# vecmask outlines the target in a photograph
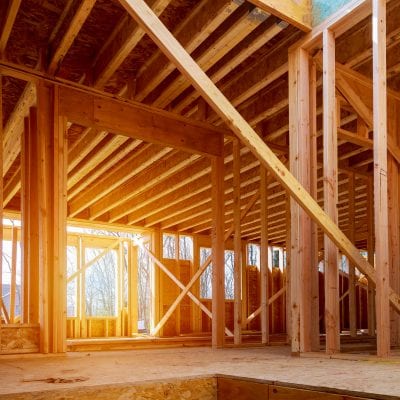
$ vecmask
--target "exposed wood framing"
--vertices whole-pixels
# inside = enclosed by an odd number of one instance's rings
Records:
[[[177,39],[185,48],[188,53],[192,53],[208,36],[210,32],[212,32],[228,17],[244,3],[244,0],[210,0],[200,3],[189,18],[180,25],[174,35]],[[165,79],[175,68],[174,64],[170,62],[161,51],[157,51],[154,55],[139,71],[135,96],[136,100],[141,101]]]
[[[65,289],[66,285],[65,272],[66,224],[66,162],[67,158],[66,129],[66,117],[60,116],[59,107],[58,88],[40,81],[37,88],[38,98],[38,125],[40,165],[38,192],[39,192],[39,235],[40,291],[40,323],[41,327],[40,346],[41,352],[66,352],[66,347],[66,298]]]
[[[24,129],[24,122],[23,118],[29,114],[29,110],[36,102],[36,88],[35,84],[31,82],[27,82],[26,86],[19,100],[7,122],[4,128],[4,137],[3,141],[4,145],[4,162],[3,177],[7,172],[17,157],[21,146],[21,136]]]
[[[377,333],[377,354],[381,357],[387,357],[390,353],[390,326],[389,303],[390,288],[389,283],[389,251],[388,228],[388,210],[387,143],[387,102],[386,79],[386,0],[372,0],[373,49],[373,83],[374,143],[374,182],[375,238],[376,276],[376,320],[378,328]]]
[[[60,87],[60,112],[68,117],[69,121],[93,128],[127,136],[192,152],[209,155],[218,156],[222,155],[223,131],[206,124],[189,120],[169,113],[145,106],[139,103],[108,98],[100,95],[94,95],[77,91],[71,88]],[[83,110],[82,102],[86,105]]]
[[[319,258],[318,225],[313,221],[311,221],[311,235],[310,239],[311,245],[310,271],[311,291],[311,349],[317,352],[320,348],[320,330],[319,326],[320,316],[319,279]],[[310,194],[313,196],[314,200],[318,200],[318,167],[317,128],[317,70],[315,62],[310,62],[309,95],[309,112],[310,134],[310,154],[309,158],[310,172]]]
[[[15,310],[16,304],[17,272],[17,249],[18,231],[16,227],[13,227],[12,232],[12,244],[11,267],[11,276],[10,299],[10,314],[9,312],[10,319],[10,323],[15,323]]]
[[[94,87],[100,87],[104,86],[114,73],[120,66],[126,58],[133,50],[146,33],[131,19],[124,17],[111,36],[109,41],[107,41],[100,52],[100,54],[96,59],[94,66]],[[160,15],[170,3],[172,0],[151,0],[149,3],[156,15]]]
[[[38,168],[40,164],[39,151],[39,141],[37,125],[37,108],[31,108],[29,115],[25,120],[25,127],[22,140],[21,153],[21,191],[22,201],[21,205],[22,229],[22,253],[23,275],[23,321],[26,323],[39,323],[39,283],[41,276],[39,273],[39,217],[38,213],[39,203],[38,192],[39,180],[39,172]]]
[[[350,332],[351,336],[355,337],[357,333],[356,308],[356,276],[355,269],[354,265],[348,263],[349,273],[349,314]],[[355,244],[355,179],[354,174],[350,173],[348,178],[349,203],[349,210],[348,214],[349,226],[349,233],[348,235],[350,240]]]
[[[311,219],[292,198],[291,211],[291,233],[290,278],[291,285],[290,289],[291,303],[291,336],[293,353],[311,351],[313,339],[312,329],[313,323],[312,299],[310,295],[312,288],[313,272],[317,267],[311,262],[312,257]],[[310,166],[311,160],[310,109],[310,72],[309,55],[305,50],[300,49],[289,53],[289,95],[292,106],[289,114],[291,135],[290,140],[290,170],[302,185],[309,190],[311,189],[311,171]]]
[[[178,279],[175,276],[152,252],[140,243],[140,241],[137,241],[137,245],[141,247],[143,251],[147,253],[152,260],[172,281],[182,290],[186,289],[185,285]],[[213,315],[208,309],[191,291],[186,291],[188,296],[209,318],[213,319]],[[167,312],[160,321],[151,333],[155,336],[159,331],[165,324],[165,323],[172,314],[172,312],[169,313]],[[227,335],[233,336],[232,332],[228,328],[223,328]]]
[[[367,224],[368,228],[367,237],[367,246],[368,260],[371,265],[375,265],[375,257],[374,216],[374,203],[373,196],[374,192],[373,185],[373,177],[369,177],[367,184]],[[369,335],[374,336],[376,335],[376,325],[375,302],[375,283],[368,278],[368,306],[368,331]]]
[[[321,209],[318,205],[274,154],[248,125],[227,100],[222,95],[208,78],[152,12],[145,3],[138,1],[134,3],[128,0],[120,0],[121,3],[155,41],[168,56],[188,78],[207,101],[214,109],[221,116],[257,157],[273,174],[319,225],[322,229],[362,272],[375,280],[375,272],[371,266],[359,253],[346,236]],[[394,307],[400,309],[399,296],[391,290],[390,300]]]
[[[261,299],[261,343],[265,345],[269,343],[269,317],[268,300],[269,296],[268,281],[269,264],[268,255],[268,190],[267,192],[268,184],[268,171],[261,165],[260,172],[260,193],[261,211],[260,215],[261,221],[261,230],[260,253],[260,281],[261,289],[260,287]]]
[[[2,28],[0,34],[0,57],[3,57],[10,35],[17,15],[19,9],[21,4],[22,0],[10,0],[8,8],[6,17]]]
[[[224,235],[224,194],[223,190],[224,164],[222,156],[211,159],[212,201],[213,227],[211,236],[212,242],[212,312],[213,316],[212,331],[212,345],[216,348],[224,347],[225,337],[224,333],[225,319],[225,278]]]
[[[324,162],[324,208],[326,212],[335,223],[337,223],[338,181],[337,150],[337,121],[340,116],[340,102],[336,100],[335,91],[335,40],[332,32],[326,29],[323,34],[323,94],[324,98],[323,107],[323,136],[324,150],[323,154]],[[325,283],[325,315],[326,337],[326,351],[329,355],[340,351],[340,344],[339,333],[340,329],[339,306],[339,280],[338,263],[339,259],[337,247],[326,234],[324,240],[324,261]]]
[[[292,24],[302,30],[307,32],[311,30],[311,6],[310,2],[306,0],[302,0],[298,1],[290,0],[284,2],[277,0],[249,0],[249,1],[262,9],[275,15]]]
[[[94,6],[97,0],[84,0],[82,1],[75,1],[75,7],[71,7],[70,9],[73,13],[68,20],[64,21],[63,26],[58,31],[57,35],[54,37],[50,47],[53,47],[51,52],[49,65],[47,69],[50,74],[55,74],[79,32]]]
[[[241,336],[242,318],[242,296],[241,292],[242,284],[242,255],[241,228],[240,187],[240,144],[238,140],[234,140],[233,145],[233,164],[234,174],[233,185],[234,197],[233,201],[234,205],[234,278],[234,344],[239,345],[242,340]]]

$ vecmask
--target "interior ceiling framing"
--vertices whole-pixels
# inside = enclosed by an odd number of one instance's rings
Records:
[[[193,119],[224,127],[222,123],[187,80],[175,68],[115,0],[7,0],[0,3],[0,27],[15,12],[15,19],[2,56],[3,60],[42,71],[54,76],[79,83]],[[193,154],[86,126],[71,123],[68,132],[68,208],[70,217],[100,222],[109,222],[191,233],[209,234],[211,227],[211,159],[199,154]],[[288,164],[288,80],[287,73],[288,47],[304,35],[300,30],[244,1],[230,0],[153,0],[148,1],[163,22],[281,159]],[[5,204],[9,210],[20,210],[20,136],[22,128],[22,118],[35,103],[35,91],[31,84],[8,77],[3,77],[3,97],[5,136]],[[349,198],[349,176],[354,173],[355,185],[355,226],[357,243],[363,247],[366,238],[367,180],[372,174],[372,152],[370,147],[353,143],[339,136],[339,225],[345,232],[348,228]],[[337,61],[370,78],[372,50],[370,17],[340,37],[336,44]],[[400,92],[400,1],[391,1],[388,5],[387,35],[388,39],[388,88]],[[276,245],[284,243],[286,234],[287,208],[286,192],[272,179],[269,184],[269,240]],[[241,148],[241,204],[243,209],[259,187],[259,163],[246,147]],[[225,168],[225,221],[227,230],[233,221],[232,141],[226,135],[224,148]],[[242,221],[242,239],[260,240],[260,206],[258,201]],[[351,106],[344,101],[340,125],[347,131],[356,132],[360,124]],[[321,86],[317,95],[318,160],[322,160],[322,145]],[[318,200],[322,205],[322,162],[318,162]]]

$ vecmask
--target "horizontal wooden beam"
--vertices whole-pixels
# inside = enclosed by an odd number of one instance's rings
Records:
[[[85,126],[146,141],[195,153],[211,156],[222,156],[224,131],[207,124],[197,122],[162,111],[131,101],[125,101],[92,94],[71,88],[60,87],[60,113],[67,117],[69,121]]]
[[[304,31],[307,32],[311,31],[311,11],[310,2],[307,0],[250,0],[248,1],[261,9],[274,15]]]

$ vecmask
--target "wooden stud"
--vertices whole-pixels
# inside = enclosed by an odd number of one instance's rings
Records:
[[[15,316],[16,296],[16,292],[17,284],[16,286],[17,266],[17,259],[18,231],[16,227],[12,227],[12,246],[11,269],[11,275],[10,298],[10,314],[9,312],[10,319],[10,323],[15,323]]]
[[[285,233],[286,256],[285,284],[286,290],[285,297],[286,303],[286,307],[285,311],[286,315],[286,330],[288,343],[292,343],[292,316],[291,309],[292,303],[291,299],[292,275],[292,260],[291,262],[292,248],[291,244],[292,236],[292,227],[291,220],[292,222],[291,210],[293,201],[291,199],[289,194],[287,192],[285,209],[286,211],[286,235]],[[294,350],[292,346],[292,352],[294,351],[296,353],[300,351],[297,347],[297,342]]]
[[[78,316],[80,323],[80,333],[79,337],[86,338],[87,336],[87,331],[86,308],[86,281],[85,277],[86,275],[82,268],[85,264],[85,246],[84,248],[82,237],[78,237],[77,256],[77,271],[79,271],[79,275],[77,277],[78,285],[77,305],[78,303]]]
[[[318,232],[318,227],[316,223],[311,220],[311,253],[310,257],[311,293],[311,347],[312,351],[320,351],[319,311],[319,255]],[[309,97],[310,101],[309,110],[310,136],[310,193],[316,201],[318,197],[318,162],[317,158],[318,154],[317,141],[317,71],[315,62],[310,62],[310,80]]]
[[[260,172],[260,181],[261,221],[261,231],[260,254],[260,277],[261,309],[261,343],[266,345],[269,344],[269,313],[268,304],[269,292],[268,288],[269,284],[268,274],[269,270],[268,249],[268,194],[267,190],[268,184],[268,171],[261,165]]]
[[[23,271],[24,292],[23,299],[24,304],[23,321],[31,323],[38,323],[39,319],[39,250],[38,246],[39,240],[39,226],[38,213],[39,205],[38,192],[37,188],[38,184],[39,165],[38,150],[37,109],[32,107],[29,112],[29,118],[26,119],[26,125],[22,140],[21,157],[22,202],[21,206],[22,212],[22,257],[24,266]]]
[[[374,191],[375,223],[375,246],[376,268],[376,311],[377,333],[377,356],[387,358],[390,354],[390,324],[389,301],[390,292],[389,281],[389,254],[388,221],[387,152],[388,143],[387,132],[387,102],[386,79],[386,0],[372,0],[373,60],[373,102],[374,144]]]
[[[241,298],[242,298],[241,290],[242,286],[242,254],[241,231],[241,225],[240,188],[240,143],[236,138],[233,142],[233,167],[234,173],[233,182],[234,200],[233,198],[234,206],[234,282],[234,344],[239,345],[241,342],[242,310]]]
[[[311,219],[299,205],[292,200],[291,211],[291,236],[290,240],[291,248],[290,282],[291,312],[291,327],[292,353],[312,351],[313,333],[312,335],[313,317],[312,286],[314,266],[312,260],[312,232]],[[300,49],[289,53],[289,102],[294,105],[290,110],[289,118],[290,130],[290,149],[289,153],[290,167],[292,173],[306,189],[311,190],[311,170],[310,166],[312,161],[311,148],[310,119],[310,66],[308,53],[304,50]]]
[[[155,268],[154,262],[151,275],[151,286],[154,294],[154,298],[152,302],[151,308],[150,319],[150,331],[153,332],[155,331],[155,327],[161,322],[162,308],[160,292],[161,294],[161,285],[160,270]],[[156,258],[160,259],[162,255],[162,237],[161,233],[159,229],[155,229],[151,235],[151,241],[152,251]],[[156,335],[158,333],[153,333]]]
[[[337,203],[338,199],[337,188],[337,116],[340,115],[340,105],[338,110],[336,102],[335,89],[335,38],[331,31],[325,30],[323,33],[323,95],[324,99],[323,108],[323,136],[324,150],[323,154],[324,162],[324,209],[334,222],[337,223]],[[325,261],[324,265],[325,279],[325,314],[326,336],[326,350],[327,354],[332,354],[340,351],[340,345],[339,332],[340,328],[339,307],[339,285],[338,262],[338,250],[334,242],[326,235],[324,237],[324,251]]]
[[[350,335],[354,338],[357,334],[357,320],[356,297],[356,277],[354,264],[348,263],[349,271],[349,311]],[[353,173],[350,173],[348,177],[348,195],[349,207],[348,216],[349,226],[348,235],[350,240],[355,244],[355,178]]]
[[[213,317],[212,330],[212,347],[217,348],[224,347],[225,337],[224,333],[225,319],[225,268],[224,245],[224,178],[224,165],[223,158],[219,157],[215,157],[211,159],[212,205],[213,222],[211,240],[212,238],[212,313]]]
[[[138,266],[138,247],[132,244],[134,243],[128,242],[128,305],[128,336],[134,335],[138,333]]]
[[[375,265],[375,255],[374,220],[374,202],[373,197],[374,193],[373,182],[373,177],[368,178],[367,185],[367,230],[368,228],[367,237],[367,246],[368,260],[371,265]],[[368,334],[371,336],[376,336],[375,300],[375,283],[368,278],[368,296],[367,300],[368,304]]]

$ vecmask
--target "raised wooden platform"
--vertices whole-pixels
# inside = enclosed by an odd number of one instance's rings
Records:
[[[290,356],[290,347],[268,347],[213,350],[209,348],[183,348],[84,353],[72,353],[62,356],[0,356],[0,399],[63,399],[67,398],[82,399],[101,399],[126,398],[206,400],[216,400],[215,383],[214,378],[228,377],[235,381],[218,381],[219,399],[250,400],[308,400],[324,399],[335,400],[361,398],[387,400],[400,398],[400,357],[383,361],[371,356],[366,359],[355,360],[329,359],[315,354],[307,358]],[[270,397],[260,397],[257,388]],[[148,397],[149,391],[153,397]]]

